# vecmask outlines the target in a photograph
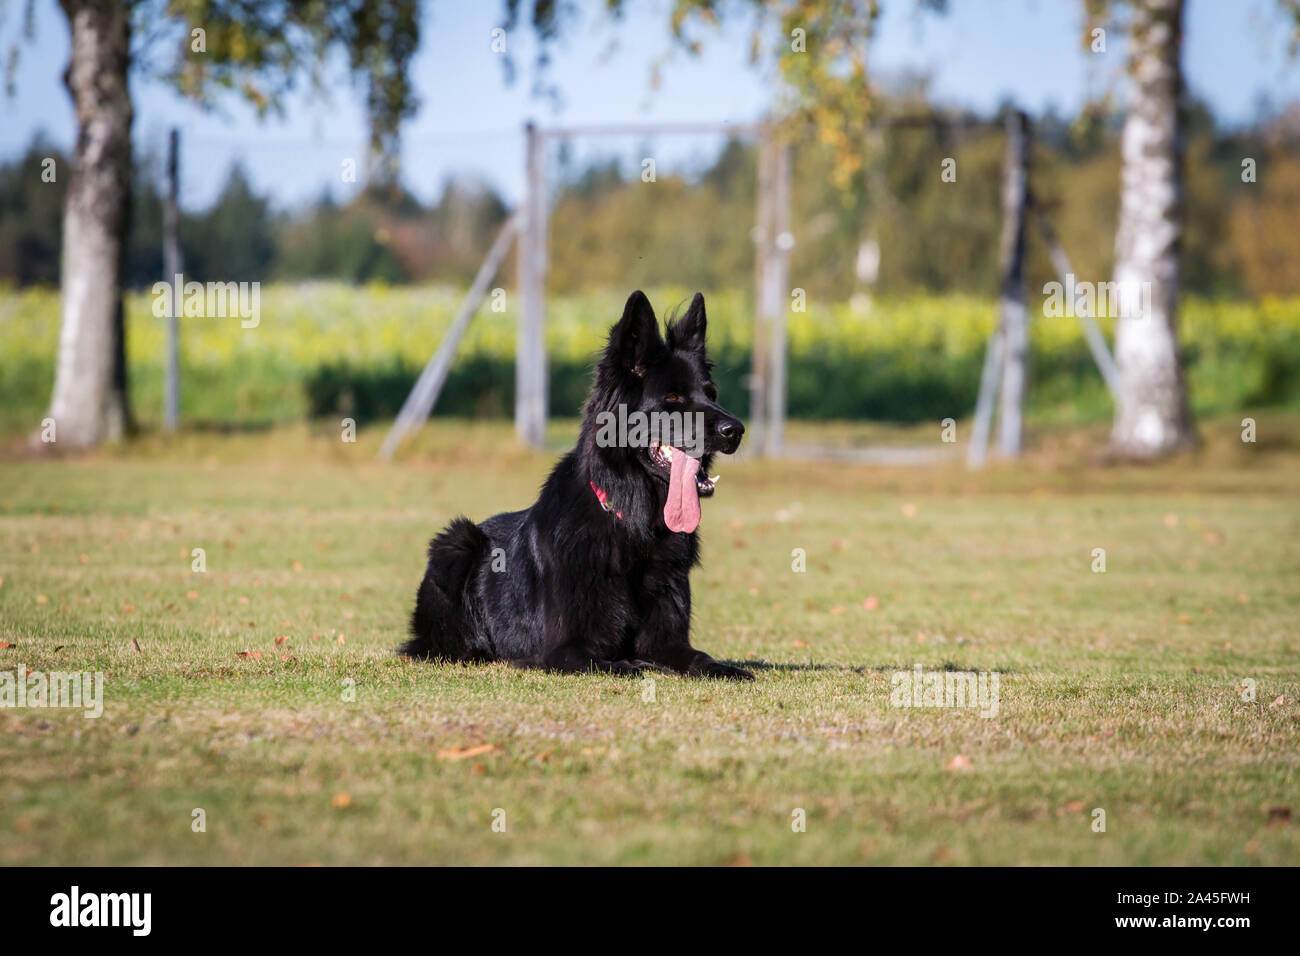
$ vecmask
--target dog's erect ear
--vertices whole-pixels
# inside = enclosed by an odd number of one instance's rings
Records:
[[[705,348],[706,328],[706,318],[704,298],[702,294],[697,292],[684,316],[668,327],[668,346],[675,350],[703,352]]]
[[[622,319],[611,329],[606,356],[637,375],[643,375],[647,366],[654,363],[666,348],[660,333],[658,322],[650,302],[643,292],[637,290],[628,298]]]

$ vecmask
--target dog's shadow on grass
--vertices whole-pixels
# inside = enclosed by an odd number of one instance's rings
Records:
[[[855,665],[808,662],[801,663],[787,662],[775,662],[752,660],[728,660],[719,662],[729,665],[756,671],[783,673],[784,672],[836,672],[865,674],[875,670],[883,670],[887,668],[877,668],[865,665]]]
[[[775,662],[749,659],[751,660],[725,660],[720,663],[755,671],[782,672],[836,672],[866,675],[874,673],[889,674],[900,672],[912,672],[914,665],[895,665],[891,664],[869,665],[858,665],[811,662]],[[948,661],[936,667],[927,667],[925,671],[967,672],[970,668],[964,668]],[[1010,667],[994,667],[987,670],[991,673],[1008,674],[1014,672]]]

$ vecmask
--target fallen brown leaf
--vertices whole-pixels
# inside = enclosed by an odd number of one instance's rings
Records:
[[[237,652],[237,656],[243,658],[250,658],[256,660],[262,660],[262,655],[260,651],[252,650],[246,650],[244,651]]]
[[[438,751],[437,759],[456,761],[489,753],[499,750],[499,745],[489,743],[467,747],[454,747]]]

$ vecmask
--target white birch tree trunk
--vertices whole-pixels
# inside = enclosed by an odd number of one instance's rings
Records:
[[[64,79],[74,104],[78,130],[64,212],[61,269],[61,327],[54,389],[49,415],[55,421],[56,445],[83,448],[122,437],[128,425],[121,281],[131,181],[131,128],[133,112],[128,89],[129,33],[128,5],[112,0],[60,0],[71,31],[71,55]]]
[[[1129,98],[1122,138],[1122,182],[1114,277],[1122,306],[1116,332],[1116,359],[1119,376],[1119,391],[1111,438],[1111,450],[1122,457],[1156,458],[1196,443],[1182,372],[1177,337],[1177,313],[1180,278],[1179,257],[1183,224],[1183,132],[1180,102],[1183,90],[1180,59],[1184,0],[1135,0],[1129,48]]]

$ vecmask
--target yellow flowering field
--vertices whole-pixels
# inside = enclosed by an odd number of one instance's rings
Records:
[[[286,421],[353,408],[361,418],[389,416],[451,323],[464,292],[454,288],[314,283],[263,286],[257,327],[243,328],[238,318],[184,318],[182,327],[183,413],[188,419],[215,422]],[[968,413],[996,306],[991,300],[968,296],[921,295],[876,301],[870,311],[816,303],[788,315],[790,411],[794,417],[914,420]],[[1230,412],[1246,406],[1296,405],[1300,386],[1300,299],[1268,299],[1258,302],[1185,301],[1180,322],[1193,401],[1201,412]],[[0,289],[0,394],[6,423],[31,420],[48,400],[58,336],[59,294],[51,289]],[[510,406],[515,328],[514,294],[486,302],[467,334],[439,411],[455,414],[506,414]],[[1074,318],[1041,318],[1032,323],[1034,375],[1030,412],[1083,420],[1108,416],[1109,404]],[[622,308],[622,293],[595,293],[553,299],[548,306],[547,337],[555,414],[573,414],[585,390],[590,363]],[[153,315],[153,296],[145,290],[128,296],[128,354],[136,415],[147,424],[160,416],[165,322]],[[753,329],[748,295],[726,292],[709,296],[710,342],[722,391],[741,409]],[[685,305],[691,289],[649,289],[661,316]],[[1101,320],[1109,336],[1114,322]]]

